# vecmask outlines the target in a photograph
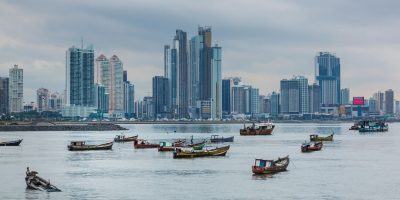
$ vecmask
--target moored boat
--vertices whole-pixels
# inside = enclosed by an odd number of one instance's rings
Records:
[[[359,122],[355,122],[349,129],[350,130],[359,130],[360,126]]]
[[[96,150],[111,150],[113,145],[113,142],[106,143],[97,145],[87,145],[85,141],[71,141],[70,145],[68,145],[68,150],[71,151],[79,151]]]
[[[214,143],[218,143],[229,142],[233,142],[234,140],[234,136],[224,138],[223,136],[219,137],[218,135],[212,135],[210,139],[211,142]]]
[[[30,171],[28,166],[25,179],[27,187],[27,189],[37,190],[49,192],[61,192],[61,190],[52,184],[51,185],[50,180],[46,181],[46,180],[36,175],[39,173],[35,171]]]
[[[152,148],[159,148],[160,146],[160,144],[151,143],[146,140],[138,139],[136,140],[134,140],[134,147],[137,149]]]
[[[218,148],[208,149],[199,150],[195,150],[192,148],[188,149],[180,148],[175,150],[174,153],[173,158],[191,158],[200,157],[219,156],[225,156],[230,147],[229,145],[226,146]]]
[[[122,134],[120,135],[116,135],[114,139],[114,142],[128,142],[136,140],[138,137],[138,135],[134,136],[126,137],[126,136]]]
[[[302,144],[301,149],[302,152],[307,152],[318,151],[322,149],[323,143],[321,142],[306,142]]]
[[[158,151],[173,151],[176,149],[174,148],[179,148],[184,146],[184,141],[179,140],[177,141],[172,143],[170,142],[160,142],[159,146]]]
[[[360,133],[369,132],[384,132],[388,131],[388,124],[382,121],[362,121],[361,123],[360,121],[360,126],[359,131]]]
[[[279,158],[276,160],[271,160],[257,159],[256,158],[255,163],[252,167],[252,172],[255,174],[270,174],[279,172],[283,171],[287,171],[286,170],[289,164],[289,156],[285,156],[287,157]]]
[[[316,142],[319,141],[333,141],[333,135],[335,134],[328,135],[330,136],[325,136],[325,137],[317,135],[318,134],[312,134],[314,135],[310,135],[310,141]]]
[[[0,142],[0,146],[19,146],[23,139],[18,139],[20,140],[8,141]]]
[[[255,135],[271,135],[273,130],[274,130],[275,125],[271,123],[268,123],[256,125],[253,122],[252,126],[250,126],[246,127],[245,124],[243,129],[240,129],[240,135],[244,136]]]

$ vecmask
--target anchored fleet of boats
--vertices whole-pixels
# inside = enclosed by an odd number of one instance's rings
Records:
[[[206,140],[196,143],[193,142],[193,135],[189,143],[184,139],[179,139],[172,141],[162,141],[158,143],[152,143],[146,140],[138,138],[138,135],[128,137],[122,134],[115,136],[114,141],[102,144],[88,144],[84,141],[71,141],[68,147],[68,151],[106,150],[112,150],[113,142],[133,142],[134,149],[143,149],[156,148],[161,152],[173,151],[173,159],[186,158],[209,157],[225,156],[230,148],[230,145],[218,146],[209,146],[208,144],[216,144],[234,141],[234,136],[226,137],[216,135],[212,135],[208,143]],[[255,163],[252,166],[252,172],[255,174],[269,174],[286,171],[289,164],[289,155],[275,160],[265,159],[255,159]],[[28,189],[31,189],[50,192],[55,192],[62,191],[50,183],[50,180],[46,180],[38,176],[36,171],[30,171],[28,167],[27,169],[25,181]],[[332,142],[334,135],[320,136],[316,134],[311,134],[308,142],[301,143],[301,152],[310,152],[322,150],[323,142]],[[388,131],[388,125],[381,121],[361,121],[354,124],[349,130],[359,130],[359,132],[381,132]],[[275,125],[271,123],[261,124],[257,125],[253,123],[253,124],[240,130],[240,135],[244,136],[255,135],[271,135],[275,127]],[[0,141],[0,146],[19,146],[23,139],[1,142]]]

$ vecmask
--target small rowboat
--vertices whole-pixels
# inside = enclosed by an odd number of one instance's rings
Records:
[[[252,166],[252,172],[255,174],[270,174],[279,172],[283,171],[287,171],[286,170],[289,164],[289,156],[285,156],[287,157],[279,158],[276,160],[270,160],[256,159],[255,161],[255,165]]]
[[[134,148],[138,149],[149,148],[159,148],[160,146],[160,144],[157,144],[151,143],[146,140],[134,140]]]
[[[10,141],[0,142],[0,146],[19,146],[23,139],[19,139],[19,140]]]
[[[319,141],[333,141],[333,134],[330,135],[325,137],[322,137],[315,134],[311,135],[310,136],[310,141],[316,142]]]
[[[61,190],[55,186],[50,183],[50,180],[46,181],[46,180],[36,175],[39,173],[35,171],[29,171],[29,167],[28,166],[25,179],[27,187],[27,189],[37,190],[49,192],[61,192]]]
[[[116,135],[114,139],[114,142],[128,142],[136,140],[138,137],[138,135],[129,137],[124,136],[126,135],[120,134],[122,135]]]
[[[233,142],[234,140],[234,136],[229,137],[225,138],[223,136],[219,137],[218,135],[212,135],[210,141],[213,143],[218,143],[229,142]]]
[[[301,149],[302,152],[307,152],[318,151],[322,149],[323,143],[321,142],[306,142],[302,144]]]
[[[113,145],[113,142],[105,143],[106,144],[92,145],[88,145],[83,141],[72,141],[70,145],[68,145],[68,150],[71,151],[78,151],[95,150],[111,150]]]
[[[181,149],[176,149],[174,153],[173,158],[191,158],[200,157],[219,156],[225,156],[230,147],[228,144],[227,146],[226,146],[219,148],[208,149],[200,150],[194,150],[193,148],[189,149],[179,148]]]

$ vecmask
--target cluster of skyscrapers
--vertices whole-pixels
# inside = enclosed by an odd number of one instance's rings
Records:
[[[23,110],[23,80],[24,76],[23,73],[23,69],[19,68],[18,65],[14,65],[13,67],[9,69],[9,77],[0,77],[0,115],[4,114],[22,112]]]

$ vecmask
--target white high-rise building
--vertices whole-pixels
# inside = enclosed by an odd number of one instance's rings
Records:
[[[18,65],[14,65],[14,67],[10,69],[9,70],[9,112],[22,112],[23,110],[23,69],[19,68],[18,69]]]

